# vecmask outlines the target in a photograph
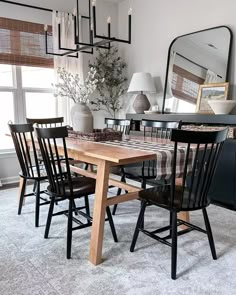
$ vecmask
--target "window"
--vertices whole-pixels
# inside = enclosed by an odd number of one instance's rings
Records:
[[[11,137],[5,135],[9,132],[7,124],[9,120],[14,121],[14,110],[13,93],[11,92],[7,92],[3,91],[5,92],[0,92],[0,143],[1,141],[0,149],[4,149],[4,150],[12,148],[12,141]]]
[[[54,69],[33,67],[5,65],[0,64],[0,151],[12,149],[13,145],[11,137],[5,135],[9,132],[7,124],[10,120],[14,122],[25,122],[25,117],[33,117],[44,118],[57,116],[57,101],[53,94],[52,86]]]

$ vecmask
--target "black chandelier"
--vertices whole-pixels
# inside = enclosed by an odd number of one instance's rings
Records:
[[[107,31],[107,35],[100,35],[97,33],[96,16],[96,0],[92,1],[92,17],[91,14],[91,0],[88,0],[89,16],[83,16],[85,15],[80,16],[79,11],[79,0],[76,0],[76,7],[73,12],[74,37],[74,49],[70,48],[63,47],[61,37],[62,33],[61,32],[61,24],[58,20],[58,49],[65,51],[62,53],[49,52],[48,47],[48,27],[46,24],[44,28],[45,32],[45,42],[46,54],[58,56],[63,56],[74,57],[78,58],[78,53],[80,52],[84,53],[93,54],[95,48],[110,49],[111,45],[111,42],[117,42],[131,44],[131,25],[132,9],[130,8],[128,12],[128,40],[121,39],[111,36],[111,17],[107,17],[107,24],[108,26]],[[80,41],[80,34],[79,36],[80,28],[80,19],[88,21],[88,35],[89,43]],[[102,40],[94,42],[94,38]]]

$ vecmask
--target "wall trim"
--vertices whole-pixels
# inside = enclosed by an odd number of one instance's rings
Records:
[[[14,177],[1,178],[0,181],[0,186],[2,186],[10,184],[18,183],[19,181],[19,176],[12,176]]]
[[[16,152],[12,150],[13,151],[1,151],[0,154],[0,159],[12,158],[16,158]]]

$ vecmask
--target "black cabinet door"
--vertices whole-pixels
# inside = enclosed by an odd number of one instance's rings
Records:
[[[217,204],[230,209],[236,210],[236,139],[228,139],[225,143],[217,166],[215,175],[212,182],[209,193],[209,196],[213,204]]]

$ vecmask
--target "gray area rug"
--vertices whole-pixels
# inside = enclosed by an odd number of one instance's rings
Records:
[[[105,232],[103,253],[104,261],[101,265],[95,267],[88,261],[90,236],[91,228],[81,230],[73,232],[72,253],[72,260],[66,260],[66,228],[67,220],[65,216],[53,217],[50,236],[47,240],[43,238],[48,207],[44,205],[41,209],[39,229],[34,227],[34,197],[28,198],[25,205],[21,216],[17,216],[17,207],[18,189],[0,190],[0,295],[36,294],[60,295],[126,294],[130,295],[205,294],[236,294],[236,212],[211,205],[208,210],[219,260],[214,261],[211,256],[207,236],[195,231],[179,238],[178,243],[178,278],[175,282],[170,279],[170,248],[140,234],[135,252],[130,254],[129,249],[134,228],[139,210],[140,202],[136,201],[129,202],[119,205],[116,216],[114,217],[119,243],[114,243],[107,222],[105,228]],[[167,223],[168,215],[167,211],[157,208],[148,208],[146,216],[146,224],[150,229]],[[197,226],[203,226],[203,219],[200,211],[190,215]]]

